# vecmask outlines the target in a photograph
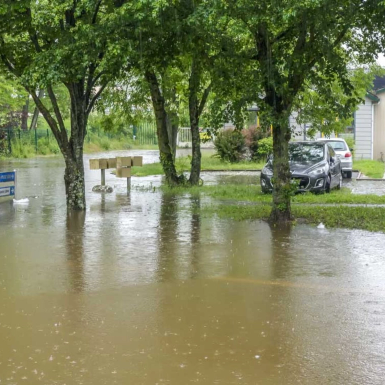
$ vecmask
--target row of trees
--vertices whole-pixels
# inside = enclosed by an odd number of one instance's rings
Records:
[[[291,137],[288,117],[294,109],[300,110],[310,99],[340,119],[349,117],[360,97],[353,87],[349,65],[372,62],[382,49],[384,6],[379,0],[290,0],[286,1],[262,0],[217,1],[213,0],[38,0],[3,0],[0,6],[0,55],[3,74],[13,77],[31,96],[53,132],[66,162],[65,179],[68,209],[85,209],[83,147],[89,115],[96,105],[138,110],[151,99],[156,119],[160,158],[169,185],[186,183],[184,177],[177,174],[175,166],[176,136],[182,107],[188,109],[193,142],[190,184],[197,184],[200,176],[200,148],[199,123],[206,106],[210,105],[209,121],[212,128],[229,119],[239,126],[249,104],[258,104],[263,124],[267,127],[273,126],[274,178],[275,178],[271,219],[276,222],[291,221],[290,198],[290,174],[288,160],[288,143]],[[68,107],[60,105],[58,91],[63,87],[69,92],[71,127],[69,136],[64,126],[63,114]],[[336,87],[344,94],[344,104],[337,109],[334,96]],[[38,93],[42,89],[48,97],[44,100]]]

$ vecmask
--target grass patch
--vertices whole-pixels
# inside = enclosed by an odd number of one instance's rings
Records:
[[[163,192],[174,194],[184,194],[188,193],[192,195],[196,195],[201,194],[209,196],[215,199],[233,201],[256,202],[269,204],[272,200],[271,194],[263,194],[259,185],[245,185],[225,184],[223,185],[217,185],[197,187],[178,187],[174,188],[162,187]],[[352,194],[350,189],[344,188],[340,190],[333,190],[328,194],[315,195],[311,193],[299,194],[291,198],[294,204],[298,203],[319,205],[320,204],[385,204],[385,196],[371,195],[373,194],[364,195]]]
[[[261,170],[264,165],[263,163],[247,162],[234,163],[224,162],[217,158],[211,157],[213,156],[203,155],[201,167],[203,172],[204,171],[222,170],[229,171],[256,170]],[[159,175],[163,174],[163,170],[160,163],[155,163],[151,164],[144,164],[143,167],[137,168],[132,168],[132,175],[136,176],[140,176]],[[186,172],[190,172],[191,157],[180,157],[176,159],[176,168],[179,173]]]
[[[209,170],[224,170],[228,171],[239,170],[260,170],[264,167],[265,163],[248,162],[244,161],[238,163],[234,163],[224,162],[217,158],[210,156],[202,156],[202,171]]]
[[[359,229],[371,231],[385,232],[385,208],[350,207],[342,206],[331,207],[309,206],[293,206],[292,211],[295,218],[310,224],[317,225],[322,222],[326,227],[333,228],[338,228]],[[272,206],[265,204],[260,205],[219,205],[207,206],[201,210],[207,215],[218,215],[218,217],[225,219],[232,219],[237,221],[246,220],[264,220],[268,219]]]
[[[373,160],[358,160],[353,162],[353,167],[357,169],[363,174],[368,177],[372,178],[376,178],[380,179],[383,178],[385,171],[385,163],[379,161]]]
[[[30,158],[36,156],[36,151],[35,146],[34,146],[30,144],[26,144],[22,143],[23,142],[18,139],[14,139],[13,141],[12,139],[12,157],[17,158],[23,159]]]
[[[150,164],[145,164],[141,167],[132,167],[131,170],[133,176],[144,177],[142,176],[157,175],[163,174],[163,170],[161,164],[159,163],[154,163]]]

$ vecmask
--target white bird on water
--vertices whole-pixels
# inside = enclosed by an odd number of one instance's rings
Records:
[[[325,229],[325,225],[321,222],[317,227],[317,229]]]

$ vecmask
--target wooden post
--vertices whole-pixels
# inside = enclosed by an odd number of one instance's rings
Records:
[[[104,186],[105,186],[105,169],[101,169],[101,185]]]
[[[127,191],[128,193],[131,189],[131,177],[128,177],[127,180]]]

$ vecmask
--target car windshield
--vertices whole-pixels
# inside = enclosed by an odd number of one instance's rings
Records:
[[[293,143],[289,145],[289,161],[297,163],[313,163],[322,161],[324,158],[324,145],[320,144],[312,143]]]
[[[347,150],[347,146],[346,146],[345,142],[341,141],[328,141],[328,145],[329,143],[335,151],[345,151]]]

